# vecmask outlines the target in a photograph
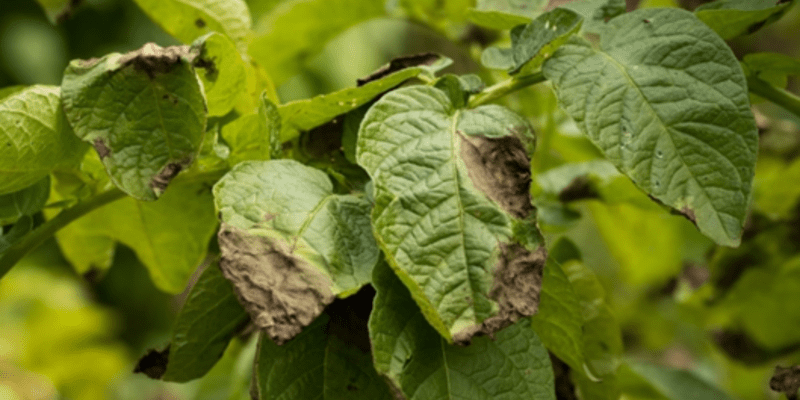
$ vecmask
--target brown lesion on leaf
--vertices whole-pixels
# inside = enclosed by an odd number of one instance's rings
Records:
[[[164,192],[171,181],[180,171],[191,163],[191,159],[185,159],[178,162],[173,162],[169,163],[156,175],[152,179],[149,186],[157,196]]]
[[[596,199],[600,198],[600,194],[596,190],[588,176],[584,175],[576,177],[558,193],[558,198],[562,203],[566,203],[580,200],[591,199]]]
[[[694,210],[693,210],[687,206],[684,206],[679,210],[680,214],[687,218],[691,222],[696,225],[696,216]]]
[[[111,154],[111,150],[101,138],[96,138],[92,143],[100,158],[102,160]]]
[[[794,366],[786,367],[776,366],[772,377],[769,382],[770,388],[774,391],[784,393],[788,400],[798,400],[798,390],[800,390],[800,365],[792,365]]]
[[[153,43],[147,43],[140,49],[123,55],[119,60],[120,65],[124,67],[130,65],[137,71],[146,73],[151,80],[160,75],[168,73],[176,67],[184,62],[184,57],[190,57],[190,46],[179,46],[161,47]]]
[[[499,309],[497,315],[485,319],[481,324],[472,326],[457,333],[453,337],[454,342],[458,344],[468,344],[474,336],[492,335],[522,318],[533,315],[537,312],[542,281],[542,274],[547,255],[545,247],[540,247],[533,253],[521,245],[514,243],[510,244],[500,243],[500,252],[498,263],[495,268],[493,286],[489,293],[489,297],[498,303]]]
[[[370,82],[380,79],[393,73],[407,68],[424,65],[432,65],[442,58],[439,54],[433,53],[423,53],[419,54],[399,57],[391,60],[388,64],[383,66],[369,75],[362,78],[357,79],[357,86],[362,86]]]
[[[61,24],[70,19],[74,13],[77,8],[83,3],[83,0],[70,0],[67,4],[55,17],[56,24]]]
[[[193,47],[193,51],[197,54],[192,63],[195,68],[200,68],[205,70],[205,78],[209,81],[214,82],[218,78],[219,71],[216,65],[215,58],[211,57],[208,57],[205,43],[203,43],[198,46]]]
[[[150,349],[145,355],[141,357],[134,369],[133,373],[142,373],[153,379],[159,379],[163,376],[167,369],[170,350],[170,346],[168,346],[162,350]]]
[[[222,257],[219,263],[225,277],[232,282],[240,302],[250,315],[255,325],[266,332],[274,342],[280,345],[293,338],[323,312],[324,308],[334,300],[335,296],[331,290],[332,283],[331,278],[325,275],[307,261],[293,254],[289,243],[278,239],[253,235],[223,222],[218,235]]]
[[[194,22],[196,27],[201,28],[207,27],[206,26],[206,22],[201,18],[197,18]]]
[[[496,138],[488,138],[480,136],[466,136],[457,131],[461,139],[460,155],[465,164],[473,185],[507,212],[521,219],[527,218],[533,212],[534,208],[531,203],[530,188],[531,181],[530,162],[524,145],[520,139],[514,136],[508,136]]]

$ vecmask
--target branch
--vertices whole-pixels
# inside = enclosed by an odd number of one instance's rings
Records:
[[[516,76],[496,84],[485,89],[485,90],[471,98],[468,103],[468,107],[471,108],[493,101],[508,94],[526,87],[543,82],[546,80],[542,72],[532,74],[518,77]]]
[[[747,79],[749,91],[778,105],[799,117],[800,117],[800,98],[791,93],[779,88],[774,87],[766,82],[756,77],[748,76]]]

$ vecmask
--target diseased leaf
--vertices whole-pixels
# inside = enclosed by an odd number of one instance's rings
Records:
[[[290,0],[279,5],[262,20],[257,23],[256,30],[260,35],[253,40],[249,47],[249,53],[253,59],[266,69],[276,84],[281,84],[297,72],[306,59],[320,52],[331,39],[358,23],[385,15],[383,1],[347,0]]]
[[[800,365],[795,365],[788,367],[776,366],[774,373],[770,380],[769,385],[773,391],[785,393],[787,397],[792,396],[796,397],[800,388]]]
[[[626,0],[574,0],[560,5],[559,7],[574,11],[584,18],[582,29],[583,33],[599,33],[610,20],[626,12]]]
[[[749,105],[745,78],[733,54],[723,41],[688,12],[674,9],[646,9],[629,13],[611,20],[601,35],[600,49],[594,49],[584,40],[576,38],[559,49],[544,65],[544,74],[554,85],[560,104],[602,152],[643,191],[686,216],[707,236],[722,245],[735,246],[739,243],[752,184],[758,140],[755,124]]]
[[[63,22],[71,17],[75,10],[83,2],[74,0],[37,0],[37,1],[44,11],[51,23],[56,24]]]
[[[186,47],[162,47],[148,43],[140,50],[124,55],[113,53],[99,60],[73,60],[65,71],[63,83],[64,110],[78,137],[94,146],[114,184],[130,195],[141,200],[154,200],[159,197],[174,176],[191,164],[201,144],[206,122],[205,102]]]
[[[198,71],[198,75],[203,84],[209,116],[222,116],[228,113],[235,105],[239,97],[243,95],[243,90],[246,84],[246,66],[233,42],[225,36],[216,32],[212,32],[196,40],[192,46],[192,51],[198,53],[193,62],[195,68],[202,68],[203,72]]]
[[[530,23],[513,29],[511,36],[513,46],[509,49],[502,49],[494,47],[487,48],[482,55],[482,63],[487,66],[493,68],[507,69],[510,74],[520,73],[524,74],[536,72],[550,55],[573,35],[579,31],[582,24],[582,17],[570,10],[557,8],[551,11],[541,15]]]
[[[720,389],[712,385],[691,372],[662,366],[637,362],[629,362],[628,367],[635,373],[642,377],[654,388],[661,394],[670,400],[683,400],[704,399],[733,400],[730,396]]]
[[[764,26],[779,19],[788,8],[792,5],[794,0],[718,0],[713,2],[704,4],[695,9],[695,15],[724,39],[730,39],[741,35],[753,33]]]
[[[263,94],[262,96],[257,113],[242,116],[222,127],[222,136],[230,148],[229,163],[234,165],[246,160],[263,160],[279,158],[282,151],[280,139],[281,125],[281,119],[277,107]]]
[[[430,86],[413,86],[392,91],[373,105],[362,122],[357,145],[357,160],[373,179],[375,204],[371,218],[375,235],[390,264],[410,290],[428,320],[448,341],[467,342],[476,334],[491,334],[536,311],[546,251],[542,245],[529,192],[530,166],[528,154],[532,149],[532,131],[527,121],[505,108],[495,105],[463,110],[455,109],[446,93]]]
[[[0,226],[12,224],[20,218],[24,216],[31,216],[40,211],[46,203],[49,195],[50,187],[50,181],[49,176],[28,187],[16,192],[0,195]]]
[[[255,390],[254,397],[260,400],[289,399],[351,400],[358,399],[390,400],[395,399],[372,365],[366,321],[354,315],[352,308],[359,305],[348,304],[337,309],[338,313],[328,311],[310,324],[296,337],[282,346],[276,345],[266,335],[262,335],[255,365]],[[353,303],[350,298],[342,303]]]
[[[244,0],[134,0],[150,18],[157,23],[168,33],[183,43],[188,44],[203,35],[213,32],[220,32],[229,37],[237,46],[241,52],[245,53],[251,34],[250,30],[252,23],[248,8]]]
[[[566,363],[574,370],[582,371],[584,367],[583,352],[583,318],[579,301],[569,280],[561,268],[558,262],[550,258],[544,268],[542,288],[540,295],[539,311],[531,319],[533,329],[537,333],[545,347]]]
[[[452,63],[451,59],[436,54],[428,53],[417,56],[411,61],[408,56],[388,64],[369,76],[359,81],[364,83],[357,87],[345,89],[307,99],[294,101],[278,106],[283,121],[281,137],[281,143],[297,137],[299,131],[306,131],[330,121],[335,117],[353,110],[370,101],[380,94],[389,90],[407,80],[423,74],[427,74],[432,77],[435,72],[444,68]]]
[[[368,216],[370,205],[364,199],[349,195],[335,195],[330,179],[323,172],[291,160],[274,160],[263,162],[249,161],[238,164],[214,186],[216,206],[223,223],[219,233],[219,241],[222,254],[220,265],[225,276],[233,282],[238,295],[256,325],[267,333],[278,344],[285,343],[313,321],[336,296],[345,297],[356,292],[360,287],[369,282],[372,269],[379,259],[379,250],[372,236]]]
[[[477,5],[467,11],[467,18],[474,23],[478,25],[496,29],[505,30],[510,29],[518,25],[530,23],[532,19],[538,16],[548,4],[548,0],[478,0]]]
[[[374,364],[379,373],[387,378],[398,398],[425,400],[455,399],[487,400],[500,398],[509,400],[520,399],[555,400],[553,370],[546,350],[525,319],[494,334],[492,338],[486,337],[476,337],[468,347],[449,344],[430,326],[406,287],[384,262],[375,269],[373,280],[377,293],[369,323],[370,337],[372,344]]]
[[[19,191],[34,184],[42,179],[55,169],[77,163],[85,152],[85,146],[76,138],[61,109],[60,91],[58,87],[35,85],[24,89],[16,88],[7,88],[0,99],[0,147],[3,155],[0,159],[0,195]]]
[[[239,329],[249,321],[249,316],[239,303],[230,282],[224,278],[216,262],[207,267],[191,290],[176,320],[169,348],[168,362],[165,373],[161,378],[166,381],[184,382],[204,376],[222,356],[229,342]]]
[[[82,274],[91,270],[103,271],[110,266],[115,242],[119,242],[131,248],[147,269],[156,287],[168,293],[179,293],[184,290],[188,279],[205,257],[209,241],[213,235],[217,224],[210,192],[204,184],[190,183],[180,183],[170,187],[157,202],[143,202],[127,197],[92,211],[58,231],[55,235],[64,257]]]

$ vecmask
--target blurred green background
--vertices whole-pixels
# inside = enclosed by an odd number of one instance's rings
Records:
[[[717,384],[739,399],[777,399],[767,383],[777,361],[800,363],[800,325],[779,325],[784,315],[797,315],[800,308],[800,277],[796,274],[800,249],[798,189],[775,190],[794,177],[800,182],[800,119],[754,97],[757,120],[762,136],[752,218],[740,250],[716,248],[688,222],[659,209],[625,179],[603,183],[605,190],[615,196],[571,202],[568,209],[542,198],[538,200],[549,241],[565,236],[573,240],[584,253],[584,262],[600,277],[621,328],[627,357],[691,370],[702,378]],[[166,345],[175,313],[179,310],[183,296],[169,296],[158,291],[132,252],[119,245],[110,272],[100,281],[77,276],[51,240],[0,280],[0,399],[247,399],[254,341],[237,338],[217,367],[202,380],[183,385],[162,383],[132,372],[136,361],[147,349]],[[111,52],[129,52],[151,41],[163,46],[179,43],[146,17],[131,0],[87,0],[64,22],[54,26],[35,0],[0,0],[0,87],[38,83],[59,85],[64,68],[71,59],[99,57]],[[504,78],[500,73],[482,70],[476,62],[486,41],[509,39],[464,25],[429,27],[417,20],[379,19],[362,23],[333,38],[321,53],[309,57],[295,75],[277,89],[282,101],[304,98],[354,85],[355,81],[397,56],[428,51],[439,52],[455,60],[448,73],[479,73],[489,84]],[[539,178],[565,164],[592,161],[600,156],[559,109],[549,88],[540,86],[515,93],[502,101],[529,117],[538,134],[539,149],[532,163]],[[737,55],[769,50],[800,58],[800,7],[796,7],[780,21],[754,34],[730,42]],[[650,399],[657,395],[637,392],[637,384],[621,376],[626,399]],[[255,24],[275,1],[251,0]],[[643,0],[642,7],[675,6],[674,0]],[[797,94],[800,83],[790,79],[788,87]],[[700,2],[685,2],[688,8]]]

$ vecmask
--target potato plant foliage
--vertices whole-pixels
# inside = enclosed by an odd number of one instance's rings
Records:
[[[725,41],[776,21],[794,2],[717,0],[692,12],[676,8],[627,9],[624,0],[528,1],[449,1],[439,10],[424,1],[318,0],[277,2],[255,22],[244,0],[134,0],[149,17],[184,45],[163,47],[151,42],[136,50],[69,62],[60,85],[0,88],[0,222],[0,274],[4,274],[26,254],[53,235],[76,272],[102,275],[110,267],[117,242],[131,247],[161,291],[182,293],[200,264],[207,265],[191,287],[167,346],[144,355],[135,369],[155,379],[184,383],[205,376],[237,334],[259,335],[250,392],[254,399],[617,399],[621,370],[666,399],[728,398],[723,391],[686,372],[622,359],[622,337],[601,285],[570,240],[551,233],[569,225],[569,202],[592,196],[609,202],[594,206],[597,217],[615,218],[632,244],[663,239],[661,232],[627,232],[614,196],[636,195],[650,215],[676,214],[688,219],[698,232],[720,246],[739,247],[752,201],[759,137],[750,101],[752,92],[800,116],[800,101],[775,84],[774,77],[800,74],[799,62],[768,54],[750,54],[740,63]],[[399,57],[346,89],[283,103],[274,90],[327,41],[357,23],[380,17],[412,19],[455,41],[453,26],[488,32],[502,40],[473,49],[472,57],[483,66],[473,75],[448,74],[451,59],[433,52]],[[561,110],[601,158],[587,163],[566,162],[540,170],[534,161],[542,141],[524,103],[506,100],[534,84],[554,92]],[[795,324],[781,335],[758,330],[769,321],[742,313],[746,332],[775,353],[800,342]],[[748,276],[797,295],[797,269],[786,268],[778,275]],[[736,257],[735,249],[719,249],[717,259]],[[800,323],[796,309],[785,317]],[[49,0],[48,14],[59,9]]]

